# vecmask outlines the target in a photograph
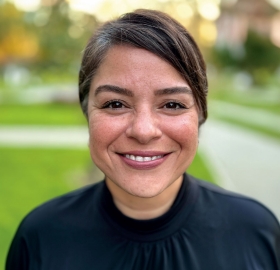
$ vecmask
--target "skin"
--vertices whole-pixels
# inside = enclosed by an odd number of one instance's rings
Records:
[[[90,136],[89,143],[90,153],[93,161],[105,174],[106,183],[113,197],[115,203],[121,212],[130,217],[138,219],[148,219],[157,217],[168,211],[174,201],[182,183],[182,175],[191,163],[196,153],[198,142],[198,111],[189,86],[177,70],[168,63],[150,52],[145,50],[129,46],[118,45],[111,48],[104,59],[92,81],[89,95],[88,112],[89,132]],[[142,162],[132,161],[124,155],[131,155],[138,156],[160,156],[154,161]]]

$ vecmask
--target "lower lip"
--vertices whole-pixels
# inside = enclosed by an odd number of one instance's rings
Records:
[[[119,155],[120,157],[124,162],[124,163],[133,168],[139,170],[146,170],[153,169],[160,165],[168,158],[169,154],[168,154],[166,155],[165,155],[161,158],[154,160],[141,162],[134,160],[129,159],[122,155]]]

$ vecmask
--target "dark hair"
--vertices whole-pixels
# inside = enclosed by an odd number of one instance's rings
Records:
[[[140,9],[133,12],[125,14],[115,20],[109,21],[98,28],[90,39],[84,51],[79,76],[79,96],[80,102],[83,112],[87,118],[88,95],[92,79],[109,49],[115,45],[129,45],[147,50],[153,53],[171,64],[183,77],[192,89],[195,101],[198,107],[200,116],[199,124],[202,124],[207,118],[207,98],[208,86],[206,72],[206,66],[201,53],[196,43],[193,38],[184,27],[168,15],[162,12],[153,10]]]

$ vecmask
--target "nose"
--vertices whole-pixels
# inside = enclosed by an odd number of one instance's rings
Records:
[[[126,133],[127,137],[136,139],[136,140],[142,144],[146,144],[155,139],[159,139],[162,135],[162,131],[159,127],[159,120],[157,116],[156,117],[156,112],[153,112],[149,110],[143,110],[140,112],[135,112],[133,116],[130,124],[127,128]]]

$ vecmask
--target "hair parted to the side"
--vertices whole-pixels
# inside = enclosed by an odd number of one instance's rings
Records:
[[[88,98],[91,82],[96,72],[110,48],[115,45],[128,45],[144,49],[153,53],[171,64],[183,77],[192,89],[194,98],[199,111],[200,117],[199,124],[204,123],[207,117],[207,99],[208,85],[206,73],[206,66],[201,53],[194,39],[184,27],[168,15],[162,12],[153,10],[140,9],[133,12],[124,14],[116,20],[109,21],[98,28],[90,39],[84,51],[79,76],[79,97],[81,106],[84,114],[88,117],[87,112]]]

